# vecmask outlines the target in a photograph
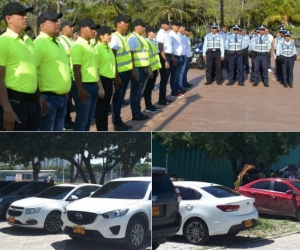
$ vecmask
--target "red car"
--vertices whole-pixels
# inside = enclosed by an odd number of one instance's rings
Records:
[[[239,192],[243,195],[248,197],[255,198],[256,203],[256,207],[259,213],[264,214],[279,215],[283,216],[296,217],[300,222],[300,180],[291,179],[273,178],[264,178],[249,183],[239,188]]]

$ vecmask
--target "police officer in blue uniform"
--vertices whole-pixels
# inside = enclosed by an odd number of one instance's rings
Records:
[[[291,38],[292,33],[288,31],[285,34],[285,39],[282,43],[278,43],[276,49],[276,55],[278,59],[282,66],[283,80],[283,84],[286,89],[288,87],[293,88],[293,74],[294,62],[297,58],[297,53],[295,43]]]
[[[229,81],[226,85],[233,85],[235,82],[234,77],[235,73],[235,69],[237,69],[238,74],[237,75],[238,83],[240,86],[244,86],[243,60],[244,50],[246,46],[245,40],[244,40],[243,36],[239,34],[239,25],[237,24],[232,27],[233,31],[233,34],[230,34],[227,38],[225,42],[225,55],[228,61],[229,66],[229,70],[228,75]]]
[[[207,82],[204,84],[207,85],[212,84],[213,80],[212,75],[215,73],[213,72],[215,69],[216,76],[216,80],[218,85],[222,85],[222,78],[223,80],[222,74],[221,63],[224,59],[224,42],[221,35],[217,33],[217,29],[218,25],[214,22],[211,26],[211,33],[208,33],[205,37],[204,43],[203,46],[203,57],[206,61],[206,78]]]
[[[252,60],[253,60],[254,65],[253,80],[254,82],[252,86],[257,86],[259,83],[259,75],[260,67],[262,67],[263,79],[262,78],[265,87],[269,87],[268,66],[268,57],[271,49],[271,45],[269,42],[268,36],[264,35],[264,32],[266,27],[264,25],[260,25],[262,26],[259,26],[259,30],[260,34],[256,37],[252,38],[250,46],[251,46],[251,50],[254,51],[254,56]]]
[[[282,65],[282,64],[278,59],[276,55],[275,65],[276,71],[277,80],[281,85],[283,82]],[[279,30],[279,32],[280,36],[275,39],[274,45],[275,51],[277,49],[277,45],[280,44],[285,41],[285,35],[286,31],[282,26]],[[276,51],[275,52],[275,54],[277,54]]]

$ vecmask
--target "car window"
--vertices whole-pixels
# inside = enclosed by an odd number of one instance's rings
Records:
[[[180,192],[180,194],[182,198],[182,200],[198,200],[200,199],[202,195],[200,193],[193,189],[184,187],[177,186],[175,185],[179,190]]]
[[[174,188],[173,184],[167,174],[159,174],[153,173],[152,176],[152,189],[153,195],[165,194],[170,193],[174,194]]]
[[[203,191],[204,190],[213,196],[219,198],[224,198],[236,196],[240,196],[240,194],[234,191],[233,190],[223,186],[208,186],[206,187],[202,187]]]
[[[148,188],[150,184],[150,181],[112,181],[107,183],[95,192],[91,197],[94,198],[108,198],[127,199],[141,199],[145,197]]]
[[[35,197],[51,199],[60,200],[64,198],[70,191],[74,189],[74,187],[68,186],[54,186],[47,189],[35,196]]]
[[[96,191],[99,187],[95,186],[83,186],[85,187],[81,187],[74,191],[71,195],[74,195],[78,197],[78,199],[85,198],[83,197],[88,197],[91,193],[92,192]]]
[[[11,194],[15,193],[16,192],[23,187],[29,184],[27,183],[29,182],[16,182],[11,184],[10,184],[1,189],[0,196]]]
[[[28,185],[21,189],[20,192],[21,194],[30,195],[35,195],[39,193],[39,184],[37,183],[32,183]]]
[[[299,190],[300,190],[300,182],[298,181],[291,181],[290,184],[291,184]]]
[[[286,192],[286,191],[291,190],[293,189],[284,183],[276,181],[274,184],[274,191],[279,192],[287,193]]]
[[[40,192],[41,192],[48,188],[53,186],[54,185],[50,183],[40,182],[39,184],[39,188]]]
[[[252,185],[251,188],[266,190],[269,190],[270,188],[271,181],[262,181],[258,182]]]

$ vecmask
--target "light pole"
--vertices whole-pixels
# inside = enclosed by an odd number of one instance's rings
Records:
[[[221,19],[221,26],[224,25],[224,1],[222,0],[220,0],[220,5]]]

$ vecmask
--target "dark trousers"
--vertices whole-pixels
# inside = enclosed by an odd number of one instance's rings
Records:
[[[146,109],[147,108],[152,106],[152,91],[154,88],[158,74],[158,70],[154,70],[156,71],[153,71],[153,77],[148,79],[144,92],[144,97]]]
[[[98,97],[96,109],[95,114],[96,125],[97,131],[108,131],[108,115],[112,96],[114,79],[107,78],[103,76],[100,76],[103,88],[104,88],[105,93],[104,98],[101,99]]]
[[[17,116],[21,123],[20,124],[16,122],[15,121],[14,131],[38,131],[39,125],[40,125],[41,113],[41,108],[38,100],[31,100],[33,101],[24,100],[18,99],[20,98],[9,97],[9,100],[13,110]],[[4,130],[3,125],[4,125],[3,121],[3,117],[4,113],[2,106],[0,106],[0,120],[1,130]]]
[[[276,59],[276,67],[277,81],[281,81],[282,83],[283,79],[282,64],[282,62],[281,64],[277,58]]]
[[[283,80],[283,84],[285,85],[289,84],[291,87],[293,84],[293,77],[294,61],[293,57],[285,57],[285,63],[281,64],[282,66]]]
[[[219,51],[215,51],[217,52],[207,52],[206,57],[206,76],[207,82],[211,82],[213,80],[212,77],[214,75],[214,71],[215,69],[216,79],[219,83],[220,82],[222,81],[222,77],[221,62],[221,52]]]
[[[165,98],[166,96],[166,90],[168,81],[170,77],[171,71],[172,66],[173,68],[172,59],[172,58],[168,56],[167,59],[170,65],[170,68],[168,69],[165,68],[165,62],[161,56],[160,54],[160,60],[162,67],[160,70],[161,82],[160,80],[159,93],[160,97]]]
[[[232,54],[234,55],[230,55],[228,61],[229,66],[229,70],[228,74],[229,82],[232,83],[235,81],[236,71],[237,69],[237,78],[240,83],[244,82],[243,63],[243,55]]]
[[[113,95],[112,104],[112,123],[115,124],[119,124],[122,122],[121,115],[120,117],[121,113],[122,102],[124,99],[128,85],[130,81],[131,77],[131,73],[132,71],[131,70],[129,71],[119,73],[119,75],[122,81],[122,83],[119,89],[116,89]]]
[[[73,90],[76,86],[75,82],[73,81],[72,81],[70,93],[69,91],[68,96],[67,108],[66,112],[64,124],[65,122],[65,124],[70,122],[72,121],[71,114],[72,109],[73,105],[72,98],[73,100],[73,91],[75,90]]]
[[[266,84],[269,82],[268,71],[268,57],[265,55],[257,55],[253,60],[254,65],[253,80],[255,82],[259,82],[259,75],[261,67],[262,67],[262,75],[264,84]]]
[[[171,94],[176,94],[178,93],[179,83],[179,78],[184,61],[184,57],[182,56],[173,56],[175,57],[177,61],[177,65],[176,67],[172,65],[171,68],[171,75],[170,82],[171,90]]]
[[[248,75],[249,71],[249,53],[248,49],[246,49],[244,50],[243,61],[243,65],[245,70]]]

